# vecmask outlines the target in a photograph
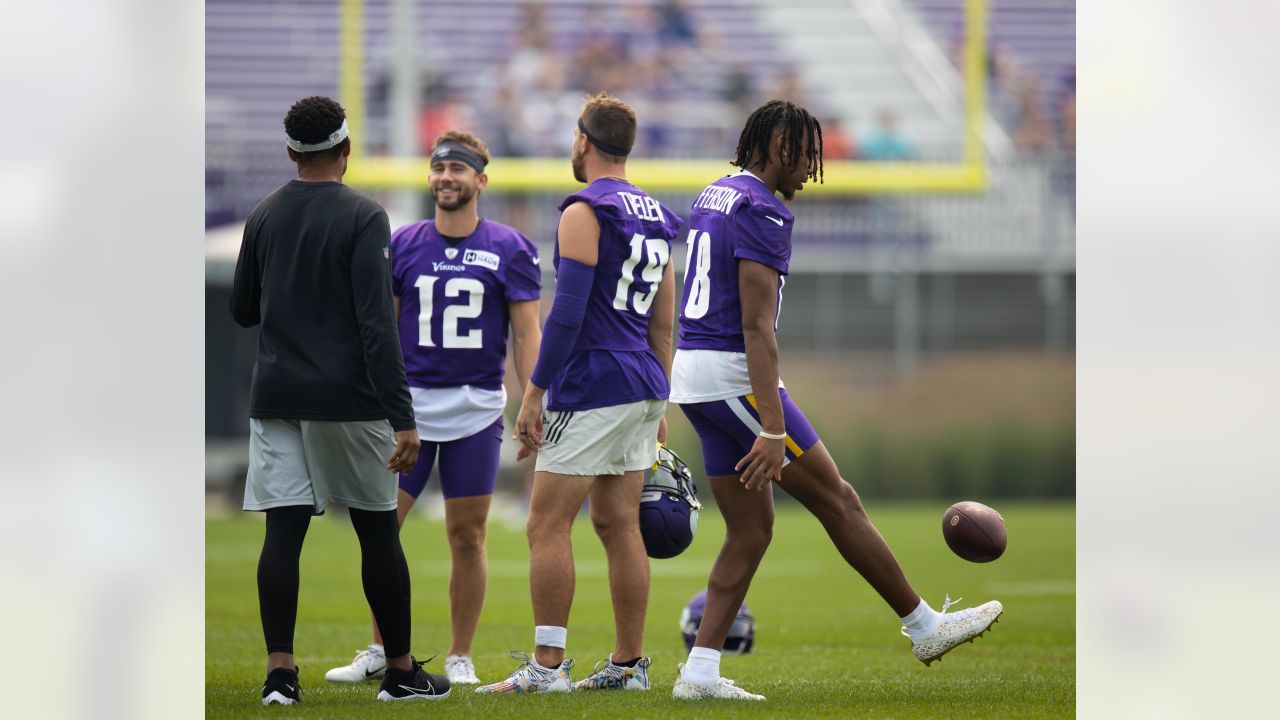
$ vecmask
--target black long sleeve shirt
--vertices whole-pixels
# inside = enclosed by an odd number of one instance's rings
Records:
[[[250,417],[331,421],[388,419],[395,431],[414,429],[415,424],[393,308],[388,253],[390,230],[387,214],[376,202],[338,182],[303,182],[295,179],[266,197],[249,216],[235,273],[230,304],[232,316],[244,328],[262,323],[251,390]]]

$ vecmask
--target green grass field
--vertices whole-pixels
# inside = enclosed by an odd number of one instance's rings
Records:
[[[340,686],[324,682],[325,669],[348,662],[369,640],[368,612],[360,589],[358,545],[347,520],[327,516],[313,521],[304,552],[296,643],[305,703],[289,708],[260,706],[259,691],[265,668],[254,576],[264,526],[256,514],[209,520],[206,531],[206,715],[210,718],[350,718],[422,716],[508,718],[555,717],[668,718],[789,717],[948,718],[1074,717],[1075,711],[1075,514],[1071,504],[1000,504],[1009,527],[1010,547],[1003,559],[982,566],[953,557],[941,539],[940,522],[945,504],[901,505],[869,502],[871,515],[918,589],[937,608],[948,593],[965,607],[995,598],[1005,603],[1005,615],[992,632],[927,669],[914,658],[892,612],[840,558],[816,521],[794,505],[780,506],[773,544],[746,599],[758,623],[755,654],[724,657],[722,674],[769,698],[766,703],[681,703],[669,697],[676,666],[686,655],[678,629],[680,610],[703,583],[723,537],[723,525],[715,511],[706,512],[693,547],[679,558],[652,562],[652,587],[646,635],[654,688],[650,693],[482,697],[461,686],[441,703],[374,703],[378,685]],[[486,683],[503,678],[515,665],[507,650],[531,650],[533,630],[527,579],[528,554],[522,530],[493,523],[488,542],[490,585],[474,652],[479,674]],[[402,535],[413,578],[415,655],[442,655],[428,667],[440,673],[448,641],[447,582],[449,567],[443,524],[420,515],[410,518]],[[576,659],[575,681],[611,650],[613,631],[603,552],[584,517],[574,531],[578,584],[569,630],[569,656]]]

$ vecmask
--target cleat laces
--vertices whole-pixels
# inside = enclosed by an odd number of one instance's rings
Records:
[[[941,628],[941,623],[946,621],[945,617],[948,613],[950,607],[962,601],[963,597],[958,598],[954,601],[950,599],[949,595],[946,595],[941,609],[939,615],[944,616],[939,625]],[[966,619],[973,616],[977,613],[978,608],[968,608],[955,611],[953,620]],[[902,626],[900,633],[905,637],[911,637],[906,627]]]

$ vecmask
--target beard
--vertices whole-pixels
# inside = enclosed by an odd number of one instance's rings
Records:
[[[455,186],[456,192],[456,196],[452,201],[444,202],[439,197],[441,189],[438,187],[431,188],[431,195],[438,208],[447,211],[452,211],[464,206],[472,200],[475,196],[475,191],[471,188],[459,185]]]
[[[579,182],[583,183],[587,183],[587,177],[585,171],[585,155],[576,155],[571,158],[571,163],[574,179]]]

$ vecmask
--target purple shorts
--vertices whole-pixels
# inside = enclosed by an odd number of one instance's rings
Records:
[[[446,442],[422,441],[417,462],[408,474],[399,475],[399,488],[417,500],[427,484],[438,455],[442,493],[445,499],[489,495],[493,494],[496,483],[503,432],[503,422],[501,417],[487,428],[473,435]]]
[[[679,405],[700,438],[707,477],[740,475],[734,467],[750,450],[762,428],[753,395],[749,394],[725,400]],[[787,435],[784,465],[799,457],[819,441],[819,437],[807,419],[785,390],[779,389]]]

